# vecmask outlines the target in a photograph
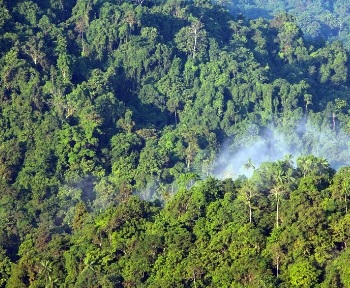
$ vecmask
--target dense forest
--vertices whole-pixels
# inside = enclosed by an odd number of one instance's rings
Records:
[[[306,1],[302,0],[281,0],[277,1],[273,0],[236,0],[232,1],[226,0],[220,0],[220,3],[224,4],[230,8],[235,13],[241,13],[248,17],[253,19],[261,17],[269,19],[273,18],[273,16],[283,12],[286,12],[296,17],[297,23],[307,38],[319,41],[331,41],[338,40],[342,41],[347,49],[350,50],[350,41],[348,36],[350,31],[350,6],[348,0],[310,0]]]
[[[348,204],[350,196],[350,90],[348,53],[342,41],[323,42],[305,37],[295,17],[282,11],[270,19],[252,19],[232,12],[229,4],[200,0],[144,0],[126,1],[104,0],[51,1],[37,0],[0,0],[0,283],[1,287],[350,287],[349,254],[348,244],[350,239]]]

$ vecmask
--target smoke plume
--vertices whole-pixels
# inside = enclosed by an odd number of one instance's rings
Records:
[[[349,135],[340,130],[333,129],[332,125],[316,125],[311,121],[303,120],[296,124],[293,129],[284,130],[279,127],[270,126],[260,130],[257,125],[250,125],[246,132],[227,141],[218,155],[213,173],[215,177],[222,179],[227,178],[236,178],[240,175],[250,176],[248,172],[243,166],[249,161],[254,164],[255,168],[259,167],[261,163],[268,161],[275,161],[284,159],[288,155],[292,155],[294,162],[298,157],[312,154],[317,157],[326,159],[334,169],[338,169],[343,166],[350,166],[350,143]]]

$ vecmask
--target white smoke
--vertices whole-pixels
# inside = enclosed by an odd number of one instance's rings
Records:
[[[349,135],[340,130],[336,131],[331,126],[323,125],[322,126],[314,125],[309,119],[308,121],[302,120],[290,130],[284,133],[279,127],[270,126],[261,130],[255,125],[250,125],[245,133],[226,142],[215,163],[215,167],[213,172],[214,176],[220,179],[231,178],[235,179],[240,175],[245,175],[249,177],[251,172],[243,167],[249,160],[257,168],[264,162],[282,160],[288,155],[292,155],[294,162],[298,157],[312,154],[317,157],[326,159],[330,164],[332,168],[337,169],[341,167],[350,165],[350,142]]]

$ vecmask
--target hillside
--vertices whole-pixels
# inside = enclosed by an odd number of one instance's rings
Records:
[[[336,174],[334,169],[350,165],[349,132],[349,92],[348,53],[340,41],[328,44],[308,42],[292,16],[280,14],[271,20],[248,20],[208,1],[148,1],[122,2],[97,0],[61,1],[0,1],[0,190],[0,287],[42,287],[46,286],[89,287],[173,287],[175,282],[164,283],[173,275],[180,287],[200,287],[234,285],[257,287],[290,284],[302,287],[289,276],[306,267],[313,273],[304,287],[321,283],[347,286],[346,271],[339,268],[347,252],[347,224],[348,171],[346,167]],[[298,223],[299,216],[308,212],[310,207],[315,221],[321,219],[315,231],[305,237],[305,243],[284,243],[278,255],[282,265],[280,278],[272,246],[290,223]],[[240,268],[251,269],[250,260],[255,261],[257,272],[228,272],[230,265],[238,259],[245,261]],[[246,249],[249,256],[224,254],[229,249]],[[267,160],[259,169],[241,169],[243,164],[252,163],[256,166]],[[233,235],[239,232],[243,238],[231,247]],[[252,234],[260,239],[251,243],[245,238]],[[280,181],[285,177],[291,177],[286,188]],[[294,246],[301,247],[297,255],[291,255]],[[215,180],[212,176],[222,179],[233,175],[235,179]],[[277,203],[281,205],[281,215],[277,216]],[[250,177],[237,177],[242,171]],[[293,214],[297,206],[301,209],[298,215]],[[208,263],[203,267],[197,263]]]
[[[348,51],[350,48],[350,43],[348,37],[350,26],[350,7],[348,1],[344,0],[315,0],[311,1],[293,0],[286,0],[278,1],[270,0],[264,1],[258,0],[246,1],[238,0],[236,1],[224,1],[225,5],[231,8],[233,13],[243,13],[246,17],[254,19],[261,17],[267,19],[272,19],[273,16],[285,12],[294,16],[298,25],[301,29],[306,37],[315,41],[333,41],[338,40],[342,42]]]

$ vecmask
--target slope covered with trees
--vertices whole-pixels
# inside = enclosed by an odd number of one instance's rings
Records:
[[[321,46],[309,43],[291,16],[282,14],[269,21],[233,17],[225,8],[206,1],[91,1],[14,1],[0,0],[0,214],[0,285],[8,287],[39,287],[59,285],[89,287],[193,286],[258,285],[274,286],[285,283],[298,286],[299,271],[310,270],[305,287],[318,283],[347,283],[346,274],[340,267],[347,254],[347,169],[338,178],[328,164],[314,158],[301,159],[297,169],[284,162],[269,164],[255,173],[252,180],[220,181],[211,179],[188,190],[197,181],[210,175],[215,167],[215,158],[225,140],[236,150],[262,135],[262,131],[272,128],[287,136],[288,145],[302,149],[304,154],[310,153],[315,145],[331,159],[349,161],[348,152],[349,110],[348,54],[340,41]],[[305,243],[289,242],[290,223],[308,225],[299,219],[310,212],[318,223],[311,232],[305,225]],[[314,138],[312,132],[320,131],[329,138]],[[274,178],[274,169],[280,167],[279,180]]]
[[[331,41],[338,40],[342,41],[347,49],[350,50],[350,43],[348,37],[350,29],[350,7],[348,1],[344,0],[314,0],[310,1],[294,0],[283,0],[279,1],[269,0],[265,1],[259,0],[254,0],[248,1],[239,0],[235,1],[220,1],[220,3],[230,6],[234,13],[242,13],[250,18],[273,18],[273,16],[283,12],[287,12],[295,17],[298,24],[307,37],[316,40]]]
[[[59,227],[42,215],[43,220],[38,226],[25,236],[19,250],[19,259],[10,271],[10,259],[6,255],[1,262],[3,284],[7,282],[7,287],[51,287],[63,285],[69,287],[348,287],[350,283],[347,261],[349,256],[348,244],[350,239],[348,206],[349,186],[349,168],[343,168],[336,174],[324,160],[310,156],[297,158],[298,167],[294,169],[290,160],[264,163],[259,169],[255,170],[251,178],[219,181],[212,178],[198,182],[190,189],[182,189],[162,207],[159,202],[147,202],[134,195],[99,213],[88,212],[85,203],[79,202],[76,206],[70,229]]]

